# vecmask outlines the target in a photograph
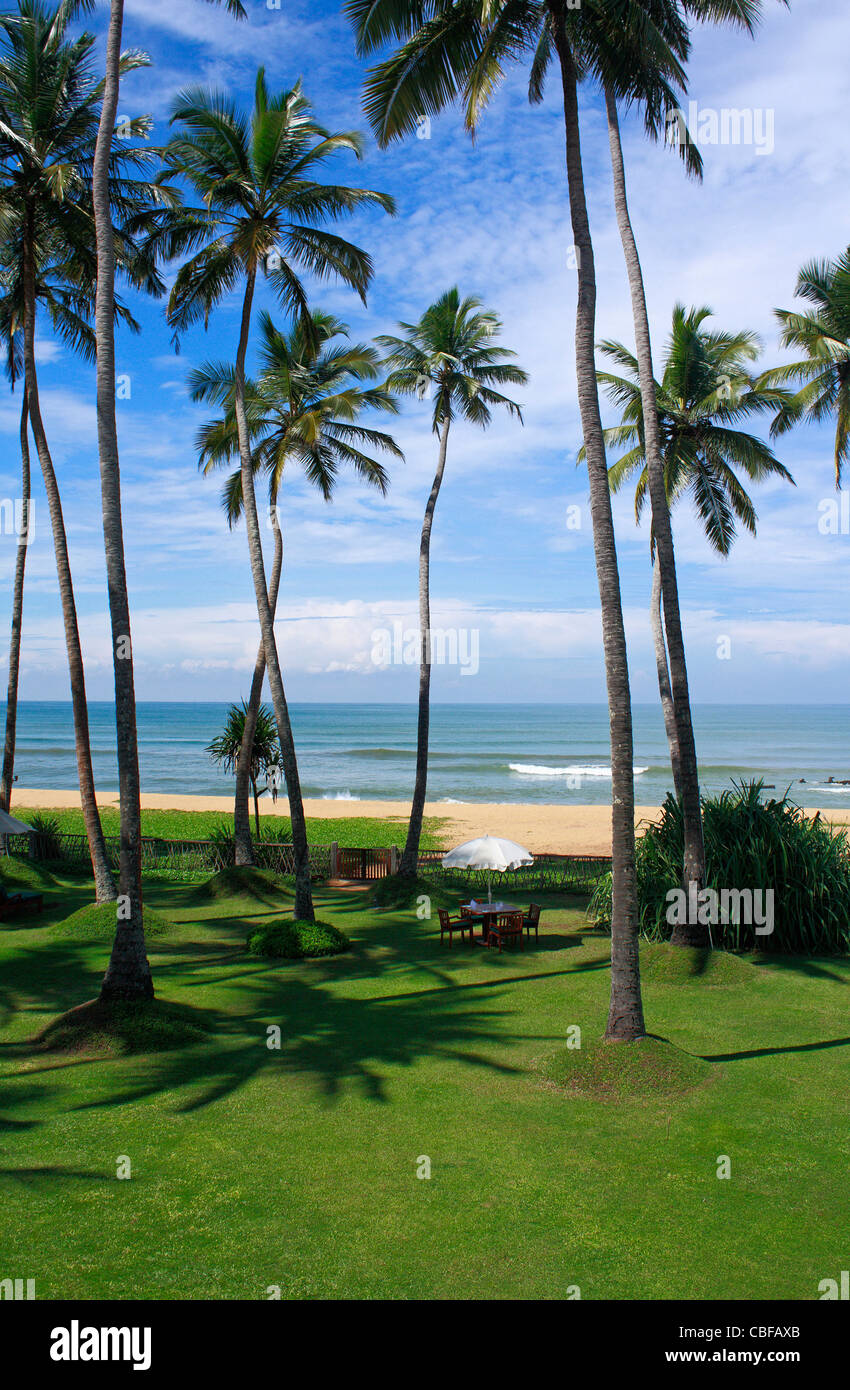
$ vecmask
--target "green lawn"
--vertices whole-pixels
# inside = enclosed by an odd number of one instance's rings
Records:
[[[335,841],[342,847],[381,847],[396,844],[403,847],[407,826],[406,816],[377,818],[363,817],[339,818],[312,818],[308,820],[308,838],[311,845],[328,845]],[[207,839],[215,829],[232,829],[232,815],[222,811],[191,811],[142,809],[142,835],[153,837],[192,839]],[[61,832],[69,834],[85,834],[81,810],[70,808],[40,810],[15,803],[13,814],[26,823],[32,815],[41,815],[57,820]],[[261,814],[260,821],[262,834],[267,838],[273,830],[275,839],[285,843],[291,839],[291,825],[288,817]],[[444,838],[439,831],[445,820],[435,817],[425,817],[420,845],[423,850],[442,848]],[[118,836],[120,828],[118,807],[100,807],[100,816],[105,836]],[[252,805],[251,810],[252,830],[254,822]]]
[[[350,955],[296,963],[267,962],[245,955],[245,932],[274,913],[271,904],[245,899],[203,900],[197,884],[150,884],[149,903],[177,926],[149,943],[159,997],[189,1007],[206,1032],[192,1045],[141,1057],[36,1052],[27,1042],[56,1014],[95,995],[109,946],[52,933],[49,927],[89,899],[84,883],[67,879],[51,891],[45,917],[0,925],[0,1170],[2,1275],[36,1278],[38,1298],[265,1298],[270,1285],[292,1298],[562,1298],[577,1284],[583,1298],[816,1298],[818,1282],[847,1268],[850,1045],[847,1009],[850,962],[787,959],[759,965],[736,961],[687,983],[671,981],[651,952],[644,996],[649,1028],[697,1058],[689,1091],[570,1093],[546,1078],[564,1071],[563,1038],[574,1024],[590,1044],[604,1028],[609,984],[607,940],[587,930],[580,902],[548,899],[540,944],[522,953],[441,948],[432,926],[409,912],[370,910],[361,895],[319,892],[318,911],[354,940]],[[281,1051],[266,1048],[266,1029],[276,1023],[283,1030]],[[718,1155],[731,1157],[732,1178],[716,1178]],[[115,1178],[121,1155],[131,1159],[132,1179]],[[431,1158],[431,1180],[415,1176],[421,1155]]]

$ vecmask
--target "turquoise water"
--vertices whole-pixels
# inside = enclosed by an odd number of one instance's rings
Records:
[[[435,705],[432,710],[429,797],[435,800],[593,804],[611,800],[606,708],[596,705],[490,705]],[[850,779],[850,706],[703,706],[694,707],[694,716],[703,788],[716,791],[738,778],[760,777],[781,792],[789,785],[800,804],[850,807],[850,787],[829,786],[826,778]],[[403,800],[412,794],[417,713],[413,705],[293,705],[291,711],[304,792],[309,797]],[[233,781],[212,765],[203,749],[223,726],[225,704],[141,703],[138,710],[142,787],[148,793],[227,794]],[[77,785],[70,703],[24,703],[20,706],[16,770],[20,786],[68,789]],[[634,709],[636,798],[642,804],[658,804],[671,784],[661,711],[653,704]],[[96,782],[100,791],[117,790],[112,705],[94,702],[89,709]]]

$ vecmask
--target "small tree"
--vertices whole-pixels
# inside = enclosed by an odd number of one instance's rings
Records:
[[[273,770],[279,770],[280,752],[274,715],[269,706],[261,705],[257,715],[251,755],[249,776],[254,804],[256,834],[259,840],[260,831],[258,799],[261,792],[270,789]],[[206,750],[213,762],[223,767],[226,772],[235,774],[241,751],[248,705],[243,703],[230,705],[223,731],[207,746]],[[266,776],[266,786],[258,789],[258,781],[261,776]]]

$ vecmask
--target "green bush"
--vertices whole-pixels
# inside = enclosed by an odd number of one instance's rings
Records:
[[[34,848],[35,855],[39,860],[55,861],[62,858],[62,848],[60,834],[61,830],[59,820],[54,816],[37,812],[29,818],[27,822],[37,834]]]
[[[350,950],[350,942],[347,936],[331,924],[319,921],[282,920],[266,924],[250,933],[247,939],[247,948],[250,953],[261,956],[288,959],[316,958],[338,954]]]
[[[706,863],[706,887],[774,890],[774,929],[770,935],[756,935],[753,925],[731,922],[712,927],[713,943],[726,949],[818,955],[838,955],[850,952],[850,848],[844,831],[834,829],[818,818],[809,819],[786,796],[762,800],[763,782],[739,783],[720,794],[702,799]],[[668,940],[673,930],[667,919],[668,891],[680,887],[684,844],[681,804],[671,795],[666,799],[659,822],[649,826],[636,845],[639,930],[650,942]],[[611,914],[611,874],[598,885],[587,912],[596,925],[609,929]]]

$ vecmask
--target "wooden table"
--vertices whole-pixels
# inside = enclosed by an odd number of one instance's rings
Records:
[[[521,906],[513,903],[500,901],[491,903],[461,904],[461,911],[465,916],[482,917],[482,934],[480,938],[475,938],[482,944],[487,945],[489,941],[489,926],[492,919],[501,913],[523,911]]]

